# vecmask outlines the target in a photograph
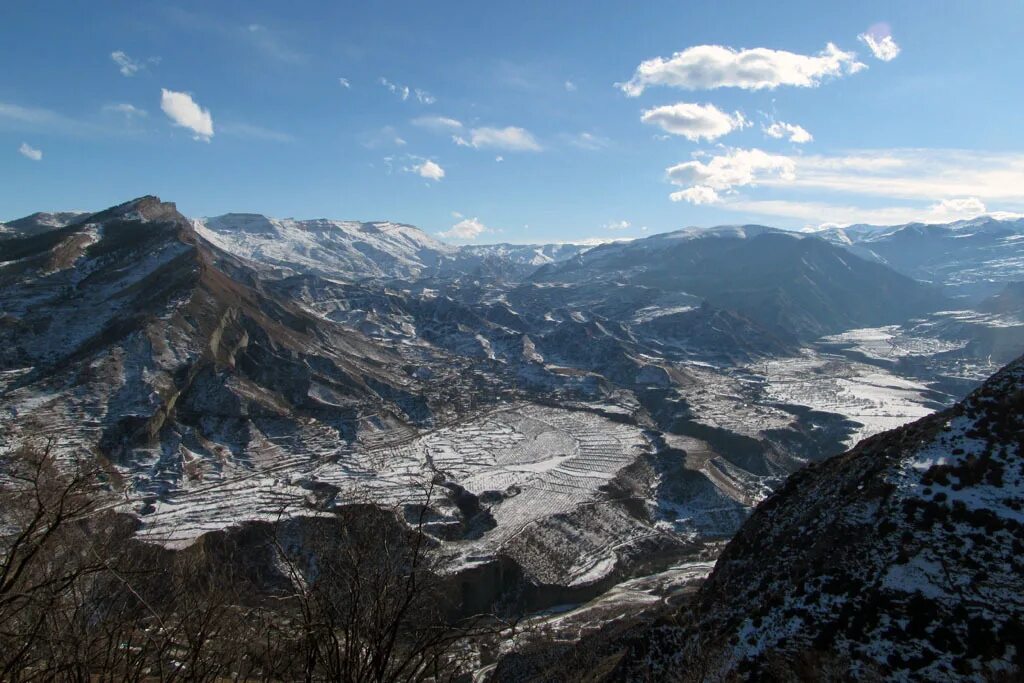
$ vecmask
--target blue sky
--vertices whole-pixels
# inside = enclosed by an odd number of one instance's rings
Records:
[[[340,3],[336,2],[7,2],[0,9],[0,220],[44,209],[98,209],[143,194],[157,194],[193,217],[243,210],[281,217],[401,220],[455,240],[532,242],[633,237],[694,225],[754,222],[797,228],[828,223],[942,221],[988,212],[1024,212],[1024,136],[1021,129],[1024,4],[1014,0],[829,3],[693,2]]]

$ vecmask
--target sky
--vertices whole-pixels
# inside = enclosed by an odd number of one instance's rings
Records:
[[[1024,4],[1017,0],[826,3],[818,2],[413,2],[341,3],[333,1],[63,2],[4,0],[0,13],[0,221],[42,210],[97,210],[146,194],[156,194],[192,217],[251,211],[277,217],[388,220],[410,223],[451,242],[546,242],[635,238],[690,226],[759,223],[794,229],[861,223],[944,222],[985,213],[1024,212],[1024,80]]]

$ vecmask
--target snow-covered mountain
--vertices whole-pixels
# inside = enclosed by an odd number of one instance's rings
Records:
[[[86,214],[79,212],[38,212],[22,218],[0,223],[0,239],[35,235],[68,225]]]
[[[974,302],[993,294],[1010,281],[1024,281],[1024,218],[982,216],[974,219],[934,225],[918,223],[887,227],[857,225],[844,228],[830,228],[814,234],[835,244],[843,246],[862,257],[886,264],[910,277],[944,287],[951,296],[962,296]]]
[[[409,278],[434,274],[443,259],[452,257],[458,250],[433,238],[413,226],[388,222],[372,222],[368,223],[322,219],[314,220],[274,219],[258,214],[233,213],[195,221],[196,231],[214,244],[238,256],[297,271],[351,279],[390,277]]]
[[[570,257],[586,248],[567,244],[537,245],[512,245],[508,244],[455,246],[439,241],[414,226],[390,222],[363,222],[322,219],[310,220],[278,219],[256,214],[233,213],[194,221],[196,230],[212,243],[233,254],[297,273],[311,273],[348,282],[369,279],[408,279],[473,275],[519,279],[540,266]]]

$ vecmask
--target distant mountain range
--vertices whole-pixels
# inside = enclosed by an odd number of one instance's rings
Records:
[[[814,234],[870,260],[885,264],[913,278],[944,287],[949,296],[959,296],[973,303],[993,294],[1009,282],[1024,281],[1024,218],[998,218],[983,216],[972,219],[937,225],[915,223],[887,227],[858,225],[845,228],[831,228]]]

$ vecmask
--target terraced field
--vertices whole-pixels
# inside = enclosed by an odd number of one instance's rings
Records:
[[[554,582],[595,580],[610,571],[615,561],[615,546],[655,532],[606,502],[602,487],[650,447],[641,429],[590,413],[525,404],[485,413],[467,421],[418,434],[409,429],[378,432],[353,444],[296,457],[293,446],[250,470],[220,477],[208,484],[177,488],[156,500],[142,515],[143,534],[156,542],[176,546],[188,544],[201,533],[252,519],[273,519],[283,514],[315,514],[307,503],[315,503],[318,492],[329,491],[331,505],[370,501],[384,505],[401,506],[426,502],[433,481],[455,484],[478,497],[495,524],[475,538],[451,541],[444,549],[454,568],[492,558],[501,551],[523,560],[526,568]],[[458,513],[435,489],[431,502],[439,515],[436,521],[458,524]],[[574,536],[569,560],[551,557],[567,551],[565,534]],[[577,537],[580,527],[601,519],[597,527]]]

